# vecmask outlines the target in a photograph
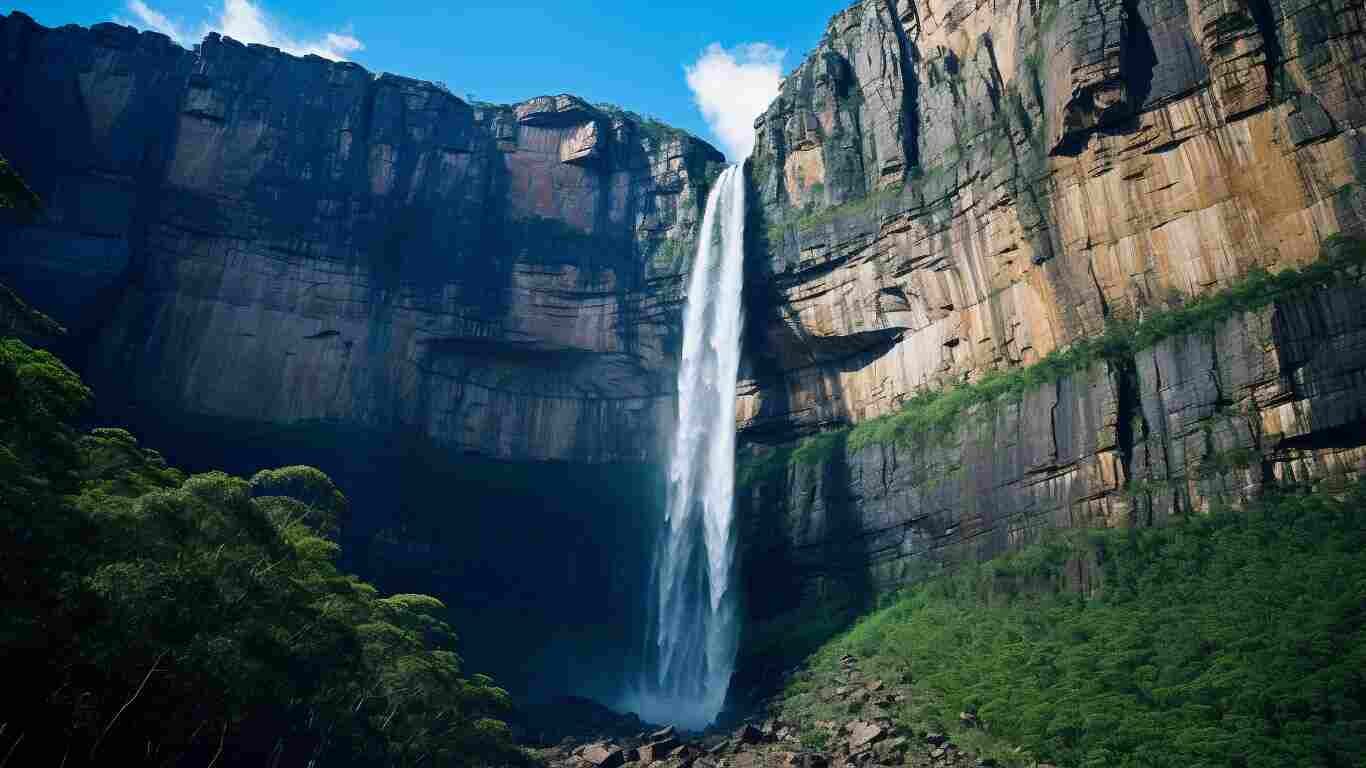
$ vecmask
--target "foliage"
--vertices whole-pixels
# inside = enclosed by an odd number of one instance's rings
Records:
[[[0,156],[0,209],[14,209],[31,212],[39,207],[39,200],[22,178],[11,167],[4,157]]]
[[[1020,745],[1035,757],[1068,766],[1361,766],[1366,756],[1366,487],[1360,484],[1344,497],[1297,492],[1268,497],[1243,512],[1224,510],[1163,529],[1073,532],[1017,554],[923,583],[903,593],[892,606],[872,614],[813,655],[807,677],[788,688],[789,705],[815,716],[811,675],[837,675],[839,656],[852,652],[872,673],[916,683],[915,703],[897,715],[905,726],[935,729],[957,725],[961,710],[975,711],[986,729],[958,733],[980,747],[1004,740]],[[1104,577],[1100,596],[1087,600],[1064,589],[1065,570],[1080,557],[1095,558]]]
[[[5,285],[0,284],[0,334],[9,334],[30,335],[46,338],[53,338],[65,335],[66,330],[56,322],[44,314],[34,309]]]
[[[72,426],[92,394],[69,369],[51,355],[8,338],[0,342],[0,582],[0,638],[7,695],[0,705],[0,745],[17,764],[217,764],[460,765],[521,762],[499,717],[508,707],[508,695],[483,676],[464,677],[441,602],[419,594],[380,597],[373,587],[337,570],[335,536],[347,503],[324,473],[304,466],[260,472],[249,481],[216,471],[187,477],[121,429],[98,429],[81,436]]]
[[[692,134],[682,129],[676,128],[665,123],[653,116],[645,116],[611,103],[601,102],[593,106],[611,116],[623,118],[632,122],[638,127],[639,133],[657,144],[661,144],[676,139],[696,139]]]

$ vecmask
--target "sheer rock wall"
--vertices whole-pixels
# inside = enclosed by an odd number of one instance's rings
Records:
[[[45,201],[44,219],[34,226],[4,228],[0,269],[17,290],[82,334],[88,376],[105,402],[269,426],[324,422],[391,434],[414,434],[459,451],[500,459],[637,462],[656,459],[672,415],[673,349],[678,344],[682,280],[709,180],[724,160],[716,150],[681,132],[569,96],[543,97],[509,107],[469,103],[432,84],[210,35],[190,52],[159,35],[110,24],[46,29],[15,12],[0,19],[0,147]]]
[[[1331,234],[1366,236],[1366,8],[1343,0],[1023,0],[865,0],[834,17],[821,43],[785,81],[781,95],[757,122],[758,141],[749,169],[758,207],[751,213],[747,355],[738,413],[743,462],[773,455],[774,446],[895,412],[909,396],[1024,365],[1103,330],[1107,320],[1141,318],[1235,284],[1253,269],[1276,271],[1314,261]],[[917,445],[838,448],[818,462],[791,462],[783,473],[740,489],[751,608],[757,619],[794,605],[796,593],[817,594],[831,578],[863,588],[895,586],[955,558],[997,555],[1053,526],[1149,524],[1220,501],[1238,502],[1275,477],[1332,478],[1359,472],[1366,438],[1366,290],[1353,286],[1228,319],[1217,332],[1173,338],[1121,365],[1100,364]]]

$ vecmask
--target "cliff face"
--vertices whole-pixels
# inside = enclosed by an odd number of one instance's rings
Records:
[[[979,1],[867,0],[834,17],[821,44],[785,82],[781,96],[757,123],[758,143],[749,167],[759,206],[751,215],[749,367],[739,406],[745,462],[774,461],[778,444],[896,412],[909,396],[1028,366],[1119,321],[1154,317],[1234,286],[1256,270],[1276,272],[1316,261],[1330,234],[1366,234],[1366,12],[1359,3],[1274,0]],[[1222,500],[1235,501],[1277,477],[1315,478],[1359,470],[1366,430],[1365,290],[1350,285],[1227,317],[1213,331],[1176,335],[1121,362],[1100,362],[966,419],[947,436],[890,443],[832,441],[741,490],[755,618],[792,606],[791,590],[772,587],[796,579],[812,594],[830,578],[863,587],[901,583],[950,558],[995,555],[1051,526],[1148,524]]]
[[[779,472],[745,472],[738,500],[751,619],[763,620],[841,584],[858,592],[905,582],[952,559],[994,555],[1056,526],[1143,525],[1243,498],[1281,477],[1336,482],[1366,460],[1366,287],[1356,280],[1224,314],[1214,323],[1069,370],[1006,400],[966,410],[952,428],[903,440],[848,440],[842,431],[900,411],[911,396],[1030,367],[1123,321],[1164,316],[1258,275],[1316,263],[1331,234],[1366,235],[1366,10],[1347,0],[1047,0],[1040,2],[865,0],[841,13],[756,126],[747,262],[745,362],[738,409],[742,466],[778,464]],[[349,527],[350,549],[388,587],[449,595],[471,650],[507,680],[558,668],[546,691],[596,679],[603,694],[635,645],[661,479],[642,465],[659,459],[670,418],[683,274],[719,154],[699,141],[631,115],[559,95],[510,106],[470,104],[434,85],[210,36],[193,52],[116,25],[48,30],[17,13],[0,19],[0,146],[46,202],[37,225],[0,224],[0,279],[65,325],[107,412],[180,441],[191,433],[210,464],[312,462],[338,474],[359,508],[377,511]]]
[[[0,281],[72,331],[58,346],[98,393],[99,419],[127,426],[185,466],[250,473],[263,466],[310,463],[334,475],[356,510],[344,531],[346,565],[392,590],[439,594],[449,605],[472,667],[521,692],[615,694],[625,659],[638,652],[649,554],[661,493],[655,468],[672,422],[675,348],[680,345],[683,279],[708,186],[724,162],[717,150],[681,132],[625,112],[560,95],[506,106],[467,103],[437,85],[210,36],[190,52],[161,36],[114,25],[46,29],[15,12],[0,21],[0,155],[10,159],[45,203],[35,224],[0,219]],[[584,621],[584,610],[618,618],[620,622]]]
[[[3,270],[19,290],[89,337],[92,382],[104,396],[170,411],[265,425],[325,421],[387,433],[409,431],[454,449],[496,458],[595,462],[642,461],[656,457],[659,430],[669,421],[682,272],[709,178],[724,160],[714,149],[678,131],[568,96],[540,98],[508,107],[465,103],[437,85],[210,36],[192,53],[160,36],[114,25],[48,30],[17,13],[0,19],[1,146],[47,204],[41,225],[4,231]]]

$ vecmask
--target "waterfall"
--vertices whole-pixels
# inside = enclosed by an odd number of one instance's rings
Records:
[[[652,646],[647,649],[648,669],[632,705],[645,720],[699,730],[712,722],[723,705],[733,669],[738,643],[738,609],[732,574],[735,546],[732,517],[734,490],[735,400],[740,348],[745,202],[745,177],[740,164],[725,169],[708,197],[687,296],[682,354],[677,378],[678,410],[670,460],[667,512],[656,549],[651,595]]]

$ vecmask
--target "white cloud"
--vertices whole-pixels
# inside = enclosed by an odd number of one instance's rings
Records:
[[[166,16],[152,8],[141,0],[129,0],[125,8],[136,18],[131,22],[120,19],[120,23],[128,23],[156,31],[166,35],[182,45],[188,45],[189,41],[183,30]]]
[[[222,10],[216,23],[205,24],[206,31],[217,31],[224,35],[245,43],[259,43],[275,47],[295,55],[315,54],[332,60],[346,60],[349,55],[364,49],[362,42],[348,32],[329,32],[314,40],[297,40],[283,33],[261,7],[248,0],[224,0]]]
[[[782,63],[786,52],[766,43],[750,43],[727,49],[714,42],[700,56],[694,64],[685,68],[687,83],[704,118],[732,160],[737,161],[747,158],[753,149],[754,137],[753,123],[778,95],[782,79]]]
[[[244,43],[259,43],[275,47],[295,55],[315,54],[333,60],[345,60],[351,55],[364,49],[363,43],[348,30],[330,31],[316,38],[298,39],[286,34],[261,6],[249,0],[223,0],[216,19],[203,23],[200,35],[217,32]],[[184,31],[164,14],[148,5],[142,0],[127,0],[126,8],[135,18],[134,24],[164,33],[183,45],[194,43]]]

